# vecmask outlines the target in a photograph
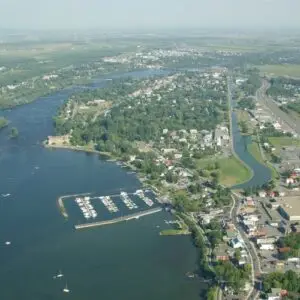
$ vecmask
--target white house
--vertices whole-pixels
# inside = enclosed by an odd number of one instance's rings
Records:
[[[230,246],[234,248],[235,249],[239,248],[243,248],[244,246],[242,241],[238,238],[233,238],[235,239],[230,240]]]
[[[274,250],[274,245],[272,244],[260,244],[259,247],[260,250]]]

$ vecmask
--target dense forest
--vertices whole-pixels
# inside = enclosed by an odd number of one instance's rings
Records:
[[[263,288],[266,293],[271,292],[272,287],[273,288],[280,288],[283,290],[287,290],[288,294],[288,299],[299,299],[300,287],[300,277],[298,274],[291,270],[288,271],[284,273],[280,272],[273,272],[265,275],[263,281]]]

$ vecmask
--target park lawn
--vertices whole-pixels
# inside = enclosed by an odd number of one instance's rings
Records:
[[[220,171],[220,183],[226,186],[230,186],[242,183],[250,179],[252,175],[250,170],[242,163],[238,159],[232,156],[228,158],[205,159],[203,160],[198,160],[197,163],[198,168],[205,169],[210,165],[214,165],[218,161],[220,168],[217,170],[210,170],[213,171]]]
[[[247,146],[249,147],[247,148],[250,154],[260,163],[270,168],[272,175],[272,179],[274,180],[278,178],[279,178],[278,172],[276,170],[273,166],[272,164],[267,161],[264,161],[261,155],[261,154],[258,143],[254,140],[253,140],[251,144]]]
[[[252,175],[250,170],[242,163],[236,158],[233,156],[229,158],[224,158],[219,160],[220,166],[220,183],[224,185],[229,186],[239,184],[244,182],[250,179]]]
[[[276,64],[274,65],[268,65],[256,66],[260,69],[261,73],[276,76],[285,76],[296,77],[300,77],[300,65],[284,64]]]

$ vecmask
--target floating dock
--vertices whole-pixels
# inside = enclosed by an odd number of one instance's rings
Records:
[[[137,219],[140,217],[156,213],[162,211],[162,208],[160,207],[156,207],[158,208],[155,208],[129,215],[116,218],[108,220],[97,222],[83,224],[75,225],[75,229],[77,230],[86,228],[95,227],[101,226],[108,225],[121,222],[126,221],[133,219]]]

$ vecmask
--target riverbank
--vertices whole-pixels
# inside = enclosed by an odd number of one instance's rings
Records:
[[[270,169],[272,175],[272,179],[274,180],[278,180],[280,176],[274,166],[268,161],[263,158],[261,153],[260,146],[258,143],[258,141],[252,137],[252,141],[251,144],[248,145],[248,150],[249,152],[257,161],[265,166]]]
[[[89,146],[77,146],[58,144],[53,144],[49,145],[47,141],[47,140],[43,142],[44,147],[51,149],[65,149],[69,150],[85,152],[89,153],[93,153],[101,155],[107,157],[111,159],[115,158],[112,154],[108,152],[104,152],[98,151],[94,149]]]
[[[236,152],[234,143],[234,139],[233,122],[233,116],[235,113],[232,106],[232,98],[230,77],[228,77],[227,80],[227,86],[228,98],[227,96],[228,102],[228,111],[229,123],[230,131],[231,149],[233,156],[247,169],[249,173],[249,177],[243,180],[239,183],[231,186],[236,186],[236,185],[240,186],[252,180],[255,174],[253,169],[244,161],[242,160]],[[238,126],[238,124],[236,124],[236,129],[239,134],[240,132]],[[236,114],[235,117],[237,118]]]

